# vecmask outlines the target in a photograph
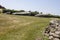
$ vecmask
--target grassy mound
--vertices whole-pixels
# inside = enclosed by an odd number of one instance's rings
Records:
[[[48,24],[50,20],[50,18],[44,18],[36,17],[26,16],[22,16],[12,15],[0,14],[0,40],[38,40],[40,38],[44,38],[43,33],[44,29]],[[44,40],[46,40],[45,38]]]

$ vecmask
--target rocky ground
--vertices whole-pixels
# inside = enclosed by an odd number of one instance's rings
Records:
[[[60,40],[60,20],[58,19],[54,19],[52,20],[51,20],[48,26],[45,31],[45,35],[49,37],[48,39],[51,40]]]

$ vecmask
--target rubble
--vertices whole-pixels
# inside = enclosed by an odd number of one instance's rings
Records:
[[[46,33],[44,34],[50,38],[47,39],[52,40],[60,40],[60,20],[58,19],[54,19],[52,20],[51,20],[47,28],[46,28],[44,33]]]

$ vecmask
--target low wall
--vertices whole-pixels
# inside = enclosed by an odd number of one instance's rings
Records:
[[[58,19],[55,19],[51,20],[49,24],[45,30],[44,34],[49,37],[47,38],[50,40],[60,40],[60,20]]]

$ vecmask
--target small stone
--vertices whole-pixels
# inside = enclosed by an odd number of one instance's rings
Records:
[[[54,33],[56,30],[57,29],[52,28],[51,27],[50,32]]]
[[[55,24],[55,20],[51,20],[50,22],[52,25]]]
[[[58,29],[60,27],[55,26],[55,29]]]
[[[60,25],[60,20],[58,20],[57,21]]]
[[[59,38],[60,36],[56,34],[53,34],[53,37]]]
[[[56,30],[60,31],[60,27],[59,29]]]
[[[50,40],[53,39],[53,36],[49,36],[49,38]]]
[[[50,25],[51,28],[55,28],[57,26],[55,25]]]
[[[60,31],[60,26],[58,26],[57,30]]]
[[[59,40],[59,38],[53,38],[53,40]]]
[[[55,34],[59,35],[60,33],[60,31],[55,31]]]
[[[49,35],[52,36],[55,34],[51,32],[50,31]]]
[[[55,25],[59,25],[60,24],[56,22]]]

